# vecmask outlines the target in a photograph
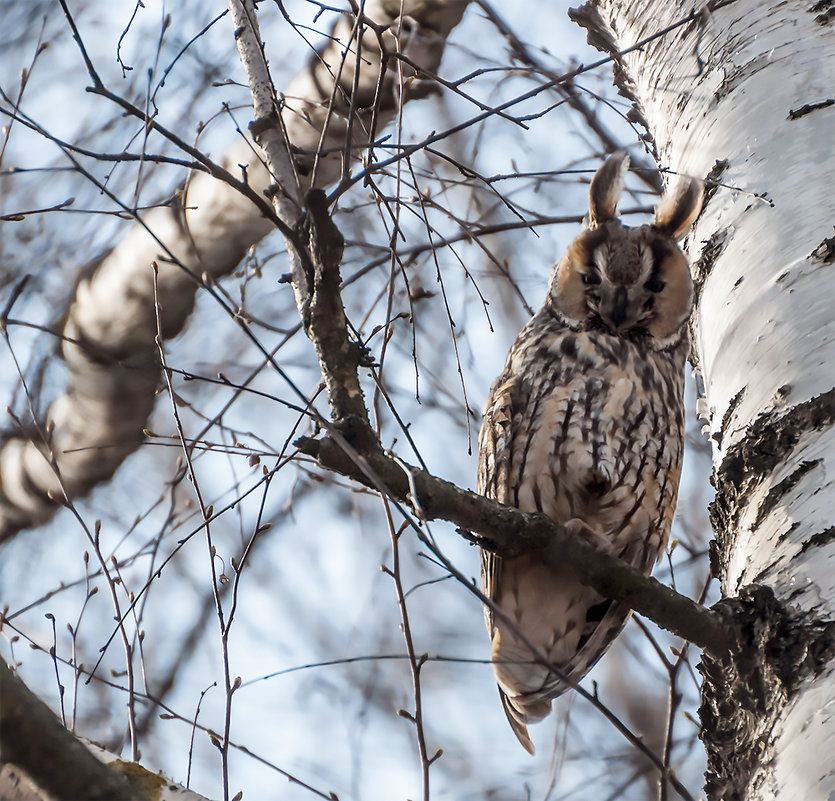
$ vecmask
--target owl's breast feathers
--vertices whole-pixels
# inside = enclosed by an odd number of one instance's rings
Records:
[[[519,335],[509,354],[505,370],[493,385],[485,410],[480,443],[479,492],[527,511],[542,511],[561,523],[578,518],[611,541],[616,553],[647,572],[669,531],[681,463],[684,420],[682,399],[685,344],[659,353],[638,340],[632,341],[598,332],[571,331],[552,319],[546,325],[535,317]],[[637,535],[651,552],[650,559],[632,558]]]

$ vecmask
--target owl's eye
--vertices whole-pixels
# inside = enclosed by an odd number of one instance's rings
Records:
[[[581,274],[581,279],[584,285],[588,286],[599,285],[601,282],[601,278],[596,272],[592,271],[588,271]]]
[[[645,288],[650,292],[655,293],[660,293],[665,287],[665,282],[656,276],[652,276],[645,284]]]

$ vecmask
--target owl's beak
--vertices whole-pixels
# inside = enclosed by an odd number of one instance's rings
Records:
[[[612,298],[611,304],[607,304],[601,311],[604,318],[608,320],[614,330],[619,330],[627,318],[628,304],[628,295],[626,287],[620,286],[616,288]]]

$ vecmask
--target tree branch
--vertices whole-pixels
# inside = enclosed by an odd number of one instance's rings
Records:
[[[581,114],[589,128],[598,136],[606,153],[612,153],[623,147],[623,143],[616,139],[598,116],[597,112],[587,103],[572,80],[554,82],[554,90],[565,98],[571,107]],[[528,46],[518,38],[510,27],[487,0],[477,0],[478,4],[489,19],[506,39],[514,58],[531,67],[552,81],[561,77],[545,65],[544,61],[534,54]],[[651,190],[660,195],[663,190],[663,181],[657,167],[634,153],[630,155],[631,164],[630,168]]]
[[[141,797],[127,779],[112,770],[100,761],[61,724],[49,708],[32,693],[4,662],[0,659],[0,697],[2,701],[0,714],[0,760],[20,767],[44,789],[53,794],[56,799],[88,799],[92,801],[138,801]]]
[[[411,502],[426,519],[445,519],[460,526],[463,537],[506,558],[541,550],[544,560],[572,568],[581,582],[643,614],[665,628],[702,647],[720,654],[732,650],[734,635],[721,616],[649,578],[615,557],[602,553],[543,514],[526,514],[450,484],[385,453],[369,422],[357,371],[365,357],[357,347],[351,348],[340,291],[339,266],[344,241],[328,214],[326,196],[318,189],[307,194],[308,211],[303,229],[307,234],[307,248],[294,251],[299,263],[293,275],[297,304],[304,327],[318,354],[335,421],[323,439],[302,438],[295,443],[300,451],[316,459],[321,466],[355,480],[398,500]],[[287,163],[286,139],[274,135],[278,118],[270,126],[270,105],[262,99],[270,82],[265,61],[256,57],[262,48],[251,0],[228,0],[236,26],[236,37],[249,82],[261,138],[269,166]],[[277,198],[290,194],[287,189],[276,188],[276,212],[282,214]]]
[[[631,607],[664,628],[713,653],[723,653],[732,650],[734,639],[731,628],[719,613],[707,609],[610,555],[601,552],[578,536],[570,534],[563,526],[541,513],[528,514],[458,487],[415,467],[406,466],[409,476],[399,462],[379,447],[370,448],[365,445],[374,432],[361,431],[365,426],[356,419],[339,426],[337,436],[327,435],[320,439],[302,438],[295,443],[300,451],[315,458],[321,466],[375,489],[382,485],[391,498],[418,506],[425,519],[444,519],[456,524],[465,538],[506,559],[541,550],[545,560],[564,567],[568,566],[581,582],[591,586],[601,594]],[[338,441],[343,438],[352,446],[353,455]],[[418,497],[412,498],[412,485]]]
[[[296,302],[304,328],[316,348],[334,417],[338,420],[354,416],[367,423],[368,418],[357,373],[358,349],[349,342],[346,318],[339,289],[341,282],[339,268],[344,250],[344,239],[329,215],[327,197],[320,188],[308,189],[305,199],[307,210],[302,217],[299,198],[299,175],[281,117],[277,112],[277,100],[265,57],[253,0],[229,0],[229,9],[235,28],[236,43],[249,84],[255,118],[250,127],[257,142],[264,152],[268,168],[276,183],[270,192],[276,213],[294,231],[291,236],[285,235],[291,267],[291,273]]]

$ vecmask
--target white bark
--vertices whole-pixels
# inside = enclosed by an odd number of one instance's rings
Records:
[[[735,596],[745,584],[766,584],[784,604],[828,620],[835,618],[835,491],[835,431],[833,427],[833,358],[835,285],[833,225],[833,87],[835,83],[835,23],[807,2],[740,0],[628,53],[622,60],[656,143],[662,167],[704,178],[718,160],[728,163],[690,238],[690,251],[704,260],[696,266],[696,279],[703,281],[694,320],[695,348],[704,382],[706,422],[713,442],[717,489],[716,519],[723,596]],[[823,799],[835,797],[835,661],[804,677],[798,691],[784,702],[772,730],[764,732],[759,767],[746,780],[745,799]],[[664,0],[642,3],[602,0],[593,4],[614,33],[614,45],[621,50],[688,15],[693,4]]]
[[[67,731],[56,715],[26,687],[20,678],[4,661],[0,661],[0,696],[3,702],[0,718],[0,798],[4,801],[59,801],[72,798],[106,799],[139,799],[152,798],[158,801],[207,801],[209,800],[173,782],[163,775],[152,773],[136,763],[127,762],[98,745]]]
[[[98,760],[105,764],[119,763],[115,770],[121,774],[129,776],[131,781],[136,786],[137,797],[152,798],[156,801],[211,801],[207,797],[198,794],[178,784],[162,774],[152,773],[136,763],[126,762],[114,754],[89,741],[78,738]],[[40,786],[37,778],[7,762],[0,770],[0,797],[5,801],[57,801],[56,797]],[[45,770],[50,766],[44,765]]]
[[[37,431],[28,421],[0,444],[0,541],[49,519],[65,500],[80,497],[108,478],[140,443],[160,378],[157,359],[152,262],[157,261],[163,335],[170,338],[181,330],[190,312],[203,274],[215,279],[230,273],[252,245],[274,229],[252,201],[228,184],[201,172],[189,182],[183,209],[161,208],[146,213],[90,276],[81,279],[65,325],[62,355],[69,369],[68,390],[54,401]],[[354,18],[343,15],[328,46],[287,86],[287,101],[282,117],[289,143],[299,154],[296,159],[300,187],[296,190],[280,175],[290,212],[310,185],[327,186],[343,175],[343,154],[355,160],[367,144],[375,98],[379,98],[377,136],[391,119],[400,101],[425,93],[413,79],[410,92],[400,96],[397,65],[389,59],[385,82],[380,83],[381,52],[375,35],[366,30],[362,42],[363,68],[355,81],[356,47],[347,47],[353,35]],[[447,35],[460,20],[469,0],[437,0],[427,3],[410,0],[402,4],[371,0],[363,5],[366,18],[406,33],[395,43],[393,33],[384,34],[387,44],[431,72],[438,69]],[[228,151],[222,165],[240,180],[242,164],[249,184],[260,196],[273,183],[258,155],[248,143],[239,142]],[[353,148],[344,149],[351,108],[355,113],[350,126]],[[316,161],[314,154],[320,151],[329,155]],[[336,92],[333,76],[339,76]]]

